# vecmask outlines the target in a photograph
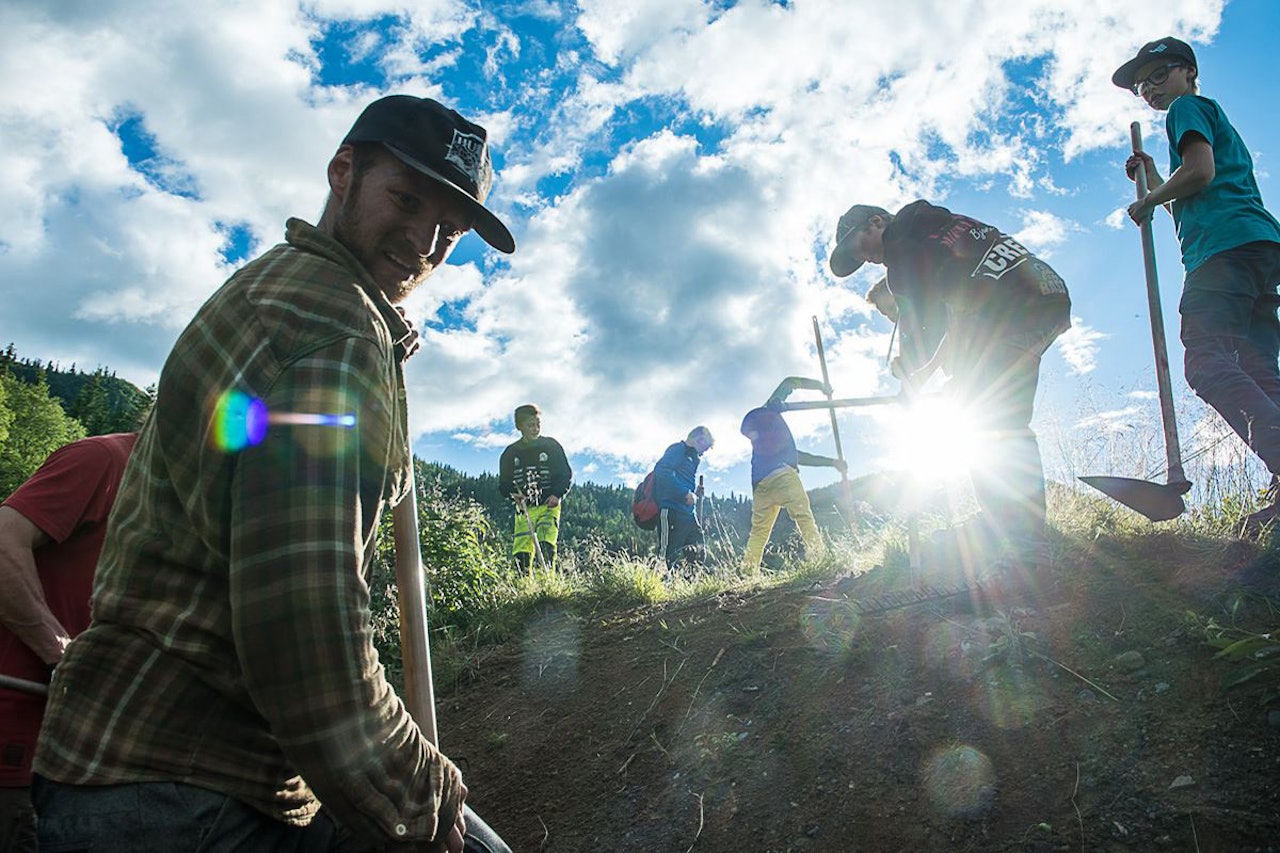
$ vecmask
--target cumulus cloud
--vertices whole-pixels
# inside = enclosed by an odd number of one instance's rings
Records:
[[[1028,210],[1023,212],[1022,217],[1023,221],[1022,228],[1011,235],[1042,258],[1047,259],[1052,258],[1054,248],[1065,243],[1072,232],[1080,230],[1077,226],[1047,211]]]
[[[811,317],[820,321],[833,383],[840,395],[863,396],[889,388],[883,363],[890,327],[860,297],[882,271],[872,267],[840,282],[824,266],[838,215],[855,200],[895,207],[922,196],[944,202],[963,187],[978,204],[970,213],[1009,229],[1017,221],[980,208],[1019,211],[1019,239],[1049,257],[1088,231],[1052,205],[1070,194],[1053,173],[1059,160],[1120,143],[1133,98],[1108,83],[1114,64],[1151,36],[1142,20],[1116,15],[1110,0],[910,1],[849,12],[844,2],[708,4],[695,0],[529,0],[494,8],[456,1],[335,0],[194,6],[141,0],[75,5],[20,3],[0,7],[0,127],[10,168],[0,175],[0,279],[12,294],[8,332],[21,354],[84,365],[107,364],[142,385],[153,380],[178,329],[241,260],[280,240],[287,215],[316,218],[325,200],[325,163],[359,109],[375,95],[394,90],[438,97],[487,123],[501,172],[491,204],[511,223],[521,250],[509,260],[467,249],[405,305],[423,333],[424,350],[408,367],[416,431],[432,440],[492,449],[510,440],[510,408],[532,399],[545,407],[548,430],[605,473],[633,473],[695,423],[707,423],[719,439],[706,464],[723,472],[747,457],[737,424],[785,375],[818,372]],[[1196,0],[1171,13],[1161,26],[1196,41],[1212,37],[1222,16],[1221,0]],[[1094,371],[1105,334],[1078,323],[1059,345],[1074,375]],[[829,441],[829,419],[797,416],[793,425],[802,443]]]
[[[1107,215],[1104,221],[1107,227],[1116,230],[1120,230],[1132,227],[1132,222],[1128,217],[1126,208],[1117,208]]]
[[[1078,317],[1073,316],[1071,328],[1057,339],[1056,345],[1068,364],[1072,374],[1081,375],[1092,372],[1097,367],[1097,357],[1101,342],[1109,336],[1087,325]]]

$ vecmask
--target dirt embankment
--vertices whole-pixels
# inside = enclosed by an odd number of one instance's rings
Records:
[[[849,601],[873,586],[874,576],[716,597],[586,621],[548,612],[523,637],[483,658],[475,681],[442,698],[441,730],[447,752],[461,760],[476,808],[519,852],[746,853],[889,851],[1280,851],[1280,735],[1258,700],[1262,685],[1225,692],[1220,682],[1229,671],[1187,621],[1187,612],[1275,623],[1275,610],[1262,598],[1230,594],[1239,571],[1278,571],[1267,552],[1247,547],[1218,557],[1213,569],[1189,568],[1151,553],[1110,553],[1104,544],[1067,543],[1018,601],[968,602],[958,598],[863,616]]]

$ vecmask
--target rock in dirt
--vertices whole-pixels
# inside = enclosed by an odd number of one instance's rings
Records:
[[[1128,651],[1123,653],[1116,658],[1116,664],[1121,668],[1130,672],[1134,672],[1143,668],[1146,664],[1145,659],[1141,653],[1137,651]]]
[[[1170,789],[1174,789],[1191,786],[1195,784],[1193,778],[1189,775],[1180,775],[1170,784]]]

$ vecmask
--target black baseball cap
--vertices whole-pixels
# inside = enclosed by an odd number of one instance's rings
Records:
[[[854,204],[838,221],[836,235],[836,245],[832,251],[829,262],[832,271],[838,278],[850,275],[862,266],[862,261],[856,260],[850,256],[847,239],[867,222],[874,215],[889,216],[888,211],[880,207],[862,204]]]
[[[1138,70],[1150,62],[1163,59],[1181,60],[1192,66],[1198,65],[1193,50],[1188,44],[1176,38],[1169,36],[1147,43],[1138,51],[1137,55],[1115,71],[1112,77],[1113,84],[1123,89],[1132,89]]]
[[[515,241],[509,230],[484,204],[492,185],[493,173],[485,129],[432,99],[403,95],[390,95],[368,104],[341,143],[378,142],[404,163],[448,187],[467,203],[474,218],[473,230],[492,247],[507,254],[515,250]]]

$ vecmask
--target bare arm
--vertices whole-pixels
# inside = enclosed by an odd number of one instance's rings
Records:
[[[1157,205],[1166,205],[1175,200],[1191,197],[1205,189],[1213,180],[1216,174],[1212,148],[1208,141],[1197,133],[1188,133],[1180,151],[1184,162],[1170,175],[1169,180],[1162,180],[1156,171],[1149,155],[1143,154],[1132,155],[1126,166],[1131,176],[1139,163],[1146,169],[1149,191],[1146,197],[1131,204],[1128,209],[1130,217],[1136,222],[1141,223],[1147,218]]]
[[[799,389],[817,390],[826,394],[831,392],[830,386],[820,380],[796,376],[790,376],[783,380],[771,395],[766,405],[781,403],[789,396],[792,391]]]
[[[35,549],[52,541],[48,535],[18,511],[8,506],[0,506],[0,588],[5,592],[0,597],[0,621],[47,664],[53,665],[58,662],[71,639],[68,632],[49,609],[39,579],[34,555]]]
[[[847,470],[846,463],[842,460],[830,457],[822,456],[808,453],[804,451],[797,451],[797,461],[799,465],[814,467],[829,467],[834,468],[843,473]]]

